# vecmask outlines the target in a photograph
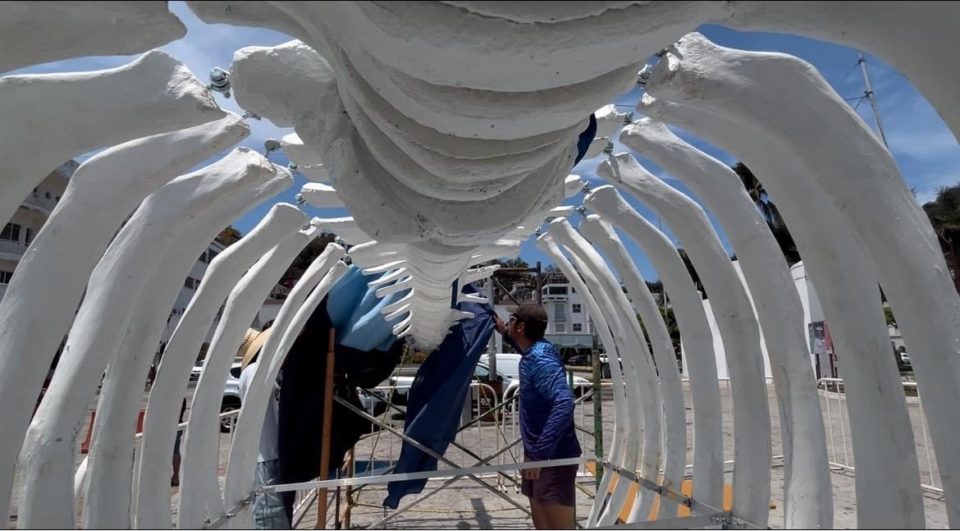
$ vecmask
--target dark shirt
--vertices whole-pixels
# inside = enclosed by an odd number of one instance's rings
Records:
[[[560,355],[552,343],[541,339],[523,353],[519,366],[520,383],[519,388],[519,404],[521,435],[527,461],[577,457],[581,455],[581,450],[575,434],[574,421],[574,396],[568,384]]]

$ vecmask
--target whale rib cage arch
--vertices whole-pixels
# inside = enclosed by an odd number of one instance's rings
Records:
[[[736,156],[763,176],[789,226],[823,302],[843,365],[856,470],[858,525],[916,528],[926,525],[917,459],[905,401],[889,348],[876,287],[882,286],[908,342],[941,478],[950,526],[960,526],[960,301],[930,223],[906,186],[892,155],[810,64],[790,55],[723,48],[694,32],[702,23],[806,35],[863,49],[885,60],[912,80],[956,136],[960,135],[960,70],[944,68],[960,44],[960,7],[951,3],[882,3],[865,10],[858,2],[598,2],[586,3],[412,2],[190,2],[189,7],[202,21],[274,29],[294,39],[284,45],[237,49],[230,71],[230,91],[247,114],[242,118],[219,109],[207,87],[174,58],[153,48],[183,36],[185,27],[161,2],[113,3],[8,2],[0,6],[0,73],[56,60],[95,55],[143,54],[126,65],[105,71],[0,76],[0,223],[7,223],[26,194],[63,160],[101,149],[80,166],[0,298],[0,519],[16,506],[18,527],[170,527],[169,498],[163,480],[192,356],[221,304],[225,305],[198,388],[184,446],[184,472],[177,527],[198,527],[219,518],[252,491],[252,464],[267,387],[311,310],[343,271],[346,256],[367,273],[385,273],[373,284],[378,296],[407,292],[383,310],[396,335],[430,352],[466,314],[452,309],[450,287],[494,274],[484,261],[518,254],[521,242],[536,234],[539,246],[584,294],[607,351],[622,361],[614,372],[616,421],[610,462],[675,489],[692,441],[694,499],[719,507],[723,468],[719,397],[707,314],[672,242],[636,212],[624,195],[658,212],[682,242],[705,282],[732,376],[735,428],[734,516],[765,528],[770,490],[771,435],[760,348],[769,352],[784,448],[786,527],[831,527],[834,522],[824,428],[802,328],[802,309],[776,245],[732,170],[672,134],[675,125]],[[134,405],[181,276],[217,230],[291,184],[291,172],[248,148],[238,147],[201,169],[196,165],[233,147],[250,132],[243,119],[253,115],[294,130],[277,144],[309,180],[297,201],[349,210],[349,217],[308,220],[294,205],[275,205],[253,232],[216,259],[175,331],[147,404],[142,452],[133,459]],[[349,245],[330,244],[284,304],[244,408],[223,488],[208,460],[216,436],[210,424],[232,353],[266,293],[300,249],[325,230]],[[664,326],[616,230],[634,240],[651,260],[673,301],[690,372],[691,412],[687,417]],[[563,199],[581,193],[582,180],[569,174],[577,155],[576,139],[595,111],[600,128],[587,156],[605,157],[597,173],[611,184],[588,191],[580,227],[571,225]],[[722,226],[742,264],[741,284],[702,208],[626,154],[607,153],[607,142],[618,135],[624,144],[654,161],[696,193]],[[624,480],[589,516],[589,525],[613,524],[623,503],[633,503],[629,522],[642,521],[653,502],[649,491],[629,501]],[[105,370],[89,458],[78,477],[74,465],[76,437]],[[656,53],[657,63],[645,69],[637,120],[606,104],[637,85],[640,68]],[[35,399],[63,336],[67,338],[56,372],[35,413]],[[83,494],[82,521],[76,522],[75,491]],[[687,442],[684,425],[692,419],[695,437]]]

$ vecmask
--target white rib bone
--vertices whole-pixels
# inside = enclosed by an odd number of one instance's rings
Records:
[[[648,172],[629,154],[612,156],[598,167],[598,174],[622,189],[628,190],[665,221],[684,243],[686,250],[708,293],[723,343],[731,378],[735,416],[734,451],[737,466],[734,472],[734,510],[748,520],[762,526],[766,525],[769,512],[771,442],[769,414],[759,331],[748,297],[703,209],[693,201]]]
[[[31,65],[84,56],[127,55],[142,53],[182,37],[186,34],[186,29],[179,19],[168,11],[166,2],[153,1],[118,4],[111,2],[86,2],[82,4],[67,2],[50,2],[12,1],[3,6],[4,15],[0,20],[0,73]]]
[[[723,477],[722,420],[716,362],[713,353],[713,339],[701,299],[677,251],[667,237],[635,211],[612,186],[601,186],[586,196],[584,205],[596,211],[604,218],[624,230],[644,250],[659,274],[669,294],[681,335],[683,352],[690,374],[690,385],[694,414],[694,466],[693,489],[706,506],[715,507],[722,503]],[[705,509],[694,506],[694,513]]]
[[[620,141],[637,151],[641,152],[688,186],[717,217],[729,238],[743,271],[767,345],[779,404],[779,416],[783,438],[785,507],[786,527],[832,527],[832,501],[824,427],[812,366],[805,360],[807,348],[803,327],[803,309],[791,275],[783,259],[780,249],[744,188],[738,176],[726,165],[689,145],[675,135],[662,123],[644,119],[625,128]]]
[[[694,52],[693,61],[710,56],[711,71],[698,74],[697,79],[711,80],[714,69],[725,68],[742,76],[741,88],[749,90],[751,105],[735,103],[718,111],[724,115],[769,132],[777,143],[795,145],[815,186],[823,190],[840,217],[846,222],[874,266],[893,307],[907,318],[901,323],[905,340],[917,354],[915,369],[918,381],[936,399],[924,404],[947,496],[958,501],[950,506],[951,522],[960,522],[960,450],[954,442],[960,438],[960,426],[955,421],[955,401],[960,400],[960,368],[946,361],[960,356],[960,302],[928,218],[904,182],[891,155],[859,117],[809,64],[789,56],[743,52],[716,47],[702,38],[693,37],[681,45]],[[804,101],[818,112],[814,115],[789,109],[783,120],[817,119],[818,127],[802,125],[787,132],[780,131],[756,108],[785,104],[781,87],[793,87],[790,102]],[[898,220],[885,231],[877,231],[889,217]],[[890,241],[896,242],[900,252],[890,253]],[[902,280],[912,278],[909,286]],[[815,130],[824,133],[811,136]]]
[[[293,183],[292,175],[280,167],[274,177],[253,189],[254,179],[244,192],[227,203],[210,205],[202,218],[195,218],[188,231],[179,238],[177,252],[164,256],[158,269],[144,279],[145,288],[140,297],[140,305],[131,309],[126,334],[114,359],[108,364],[99,399],[96,418],[93,424],[88,475],[93,488],[87,488],[83,504],[84,524],[89,528],[112,527],[131,527],[133,467],[125,465],[134,462],[136,420],[150,363],[154,358],[170,308],[174,306],[183,284],[198,256],[234,216],[242,215],[264,200],[274,196]]]
[[[257,186],[274,175],[274,167],[260,155],[243,148],[239,148],[222,160],[197,172],[176,179],[150,196],[115,238],[91,276],[84,302],[77,315],[57,370],[27,432],[23,453],[24,483],[19,511],[18,526],[73,526],[72,491],[74,441],[100,377],[109,362],[116,354],[128,325],[131,307],[150,299],[139,300],[140,294],[151,291],[139,281],[152,275],[167,250],[189,229],[191,218],[205,222],[207,214],[217,218],[220,202],[229,203],[251,186]],[[190,252],[193,258],[200,252]]]
[[[614,417],[612,439],[609,452],[604,452],[611,464],[622,465],[625,453],[624,446],[634,443],[636,433],[631,431],[637,412],[630,413],[624,391],[620,347],[606,320],[608,313],[601,311],[601,304],[605,303],[596,299],[603,296],[601,291],[593,292],[584,282],[575,268],[563,253],[550,234],[546,233],[538,238],[537,246],[550,257],[571,283],[582,295],[589,314],[594,320],[595,326],[609,359],[611,377],[614,383],[613,394],[615,413]],[[599,495],[594,500],[587,527],[592,527],[596,525],[604,500]],[[607,493],[613,475],[612,471],[606,471],[603,476],[597,492]],[[592,274],[589,270],[579,269],[586,275]],[[632,434],[633,440],[628,440],[628,434]]]
[[[660,378],[660,385],[664,410],[664,431],[666,437],[664,447],[663,486],[675,490],[680,486],[685,469],[686,453],[686,426],[683,393],[673,345],[662,316],[644,280],[613,229],[608,223],[601,221],[597,215],[590,215],[579,226],[580,233],[589,241],[601,249],[619,272],[633,307],[642,320],[652,347],[657,372]],[[661,496],[658,514],[671,515],[676,514],[677,503]]]
[[[317,208],[343,208],[343,202],[337,197],[335,189],[331,186],[320,183],[307,183],[301,189],[301,195],[306,203]]]
[[[847,354],[840,367],[856,367],[845,372],[845,388],[850,416],[854,451],[862,471],[856,476],[858,525],[865,526],[897,525],[915,527],[924,525],[920,501],[919,474],[912,434],[895,363],[889,357],[874,355],[890,348],[883,315],[877,300],[875,267],[866,258],[861,246],[835,209],[822,208],[812,217],[803,205],[831,204],[830,196],[812,184],[803,159],[796,154],[797,144],[777,144],[769,134],[698,107],[694,114],[682,106],[652,102],[646,110],[660,119],[683,126],[737,156],[757,174],[765,176],[764,186],[775,197],[791,198],[777,205],[793,235],[808,272],[815,284],[836,345]],[[652,88],[648,85],[653,94],[665,93],[667,88]],[[681,61],[673,61],[679,72],[684,72]],[[875,433],[890,433],[890,437],[876,438]],[[903,505],[893,500],[913,500]]]
[[[35,403],[32,391],[39,388],[60,342],[67,333],[84,293],[89,275],[123,221],[147,195],[174,177],[249,134],[249,128],[232,114],[217,122],[131,141],[109,149],[89,159],[77,169],[68,184],[62,199],[32,242],[30,253],[25,254],[0,303],[0,377],[0,398],[6,406],[0,410],[0,453],[0,507],[6,508],[13,479],[13,471]]]
[[[626,384],[626,398],[630,404],[641,403],[641,408],[629,408],[640,413],[633,421],[635,429],[642,427],[642,458],[639,465],[640,474],[647,478],[658,478],[662,453],[661,440],[662,405],[659,388],[645,337],[622,289],[597,251],[564,219],[558,219],[550,224],[550,234],[570,251],[570,259],[580,272],[588,286],[592,286],[594,295],[605,301],[602,307],[608,313],[607,322],[613,324],[613,329],[623,346],[621,350]],[[597,521],[597,525],[610,525],[616,521],[629,490],[629,482],[619,480],[607,507]],[[637,521],[641,516],[645,518],[652,505],[653,493],[645,490],[639,491],[627,521]],[[638,445],[629,445],[626,449],[623,466],[629,470],[637,470]]]
[[[176,329],[167,345],[148,399],[138,463],[139,481],[136,526],[140,528],[166,528],[170,526],[170,489],[165,470],[174,445],[180,404],[170,397],[185,396],[190,371],[220,307],[247,269],[279,240],[288,238],[307,221],[306,216],[294,206],[281,203],[273,206],[257,227],[235,244],[228,247],[211,262],[193,299],[185,310]]]
[[[311,264],[291,291],[280,310],[272,328],[272,332],[262,347],[256,372],[246,393],[239,416],[228,462],[223,500],[225,507],[233,507],[252,490],[261,430],[270,394],[283,361],[306,322],[331,287],[349,269],[340,259],[345,253],[342,247],[331,243]],[[252,523],[250,516],[252,503],[230,522],[232,528],[241,528]]]
[[[4,116],[4,127],[0,129],[0,173],[3,177],[3,192],[0,196],[0,223],[6,223],[32,188],[64,161],[101,147],[110,146],[135,138],[178,130],[224,117],[203,85],[179,62],[159,51],[151,51],[126,65],[109,70],[64,74],[18,75],[0,78],[0,115]],[[23,105],[27,101],[43,102],[43,105]]]
[[[244,338],[244,334],[254,319],[264,300],[285,270],[304,247],[321,233],[315,228],[311,227],[293,234],[279,243],[259,260],[241,279],[226,301],[223,314],[211,341],[190,407],[190,414],[182,445],[182,459],[177,527],[181,529],[202,527],[205,518],[216,519],[224,509],[218,478],[218,463],[219,415],[226,376]]]

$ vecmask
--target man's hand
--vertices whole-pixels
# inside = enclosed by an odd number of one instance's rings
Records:
[[[506,334],[506,325],[502,319],[498,315],[494,314],[495,327],[498,333],[502,335]]]
[[[539,480],[541,468],[530,468],[528,469],[523,469],[521,472],[523,479],[534,480]]]

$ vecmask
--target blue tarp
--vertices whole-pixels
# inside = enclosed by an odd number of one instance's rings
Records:
[[[474,313],[475,317],[457,323],[442,343],[421,366],[409,392],[404,434],[442,455],[456,434],[467,392],[478,361],[494,329],[493,310],[489,305],[464,302],[456,306],[460,310]],[[402,447],[394,473],[416,472],[436,469],[437,460],[405,442]],[[384,506],[395,509],[404,495],[421,492],[426,483],[426,479],[393,482],[388,485],[388,497],[383,502]],[[464,293],[477,292],[470,286],[466,286]]]

